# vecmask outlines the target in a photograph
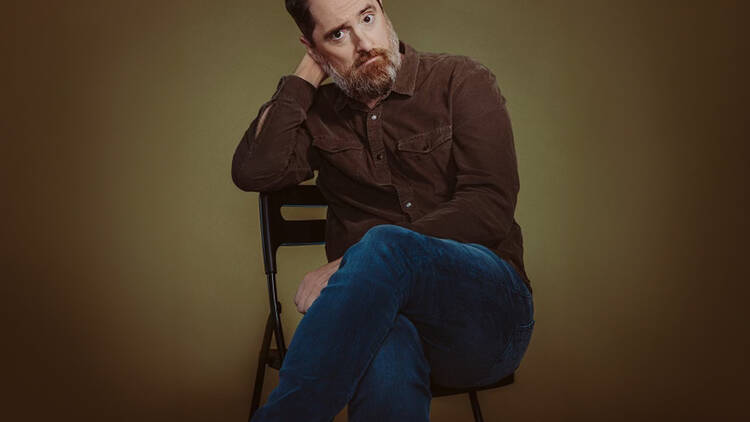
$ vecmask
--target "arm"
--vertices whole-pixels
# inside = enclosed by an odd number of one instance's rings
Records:
[[[317,159],[310,147],[311,139],[303,125],[319,84],[325,79],[326,75],[307,53],[294,74],[282,77],[271,100],[262,105],[258,114],[244,134],[235,151],[232,162],[232,178],[236,186],[245,191],[273,191],[297,184],[314,176],[312,171],[318,167]]]
[[[453,137],[452,152],[457,168],[455,191],[451,199],[439,205],[430,212],[412,223],[395,223],[423,234],[470,243],[477,243],[490,247],[497,245],[508,233],[513,224],[513,218],[519,186],[516,157],[510,121],[505,105],[505,99],[501,94],[494,75],[485,67],[470,60],[468,70],[458,76],[456,88],[453,93]]]

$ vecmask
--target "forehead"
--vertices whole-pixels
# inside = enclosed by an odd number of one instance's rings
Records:
[[[361,10],[369,6],[374,7],[377,11],[378,7],[378,0],[308,0],[309,9],[312,16],[316,23],[314,33],[322,33],[344,23],[348,23],[349,21],[358,17]]]

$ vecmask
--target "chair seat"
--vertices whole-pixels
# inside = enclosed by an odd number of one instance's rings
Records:
[[[457,394],[468,393],[474,391],[480,391],[500,387],[514,383],[514,373],[512,373],[507,376],[494,383],[475,387],[448,387],[440,385],[434,382],[431,382],[432,397],[438,397]]]

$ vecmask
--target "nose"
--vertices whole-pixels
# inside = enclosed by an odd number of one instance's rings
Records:
[[[373,43],[369,36],[362,31],[354,30],[353,33],[355,41],[355,45],[357,52],[361,54],[365,54],[369,52],[373,47]]]

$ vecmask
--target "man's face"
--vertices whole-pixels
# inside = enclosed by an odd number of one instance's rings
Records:
[[[316,46],[310,49],[311,54],[338,87],[350,97],[363,102],[381,97],[391,89],[401,64],[401,56],[399,52],[399,40],[388,17],[384,14],[376,0],[309,0],[310,11],[316,24],[312,35]]]

